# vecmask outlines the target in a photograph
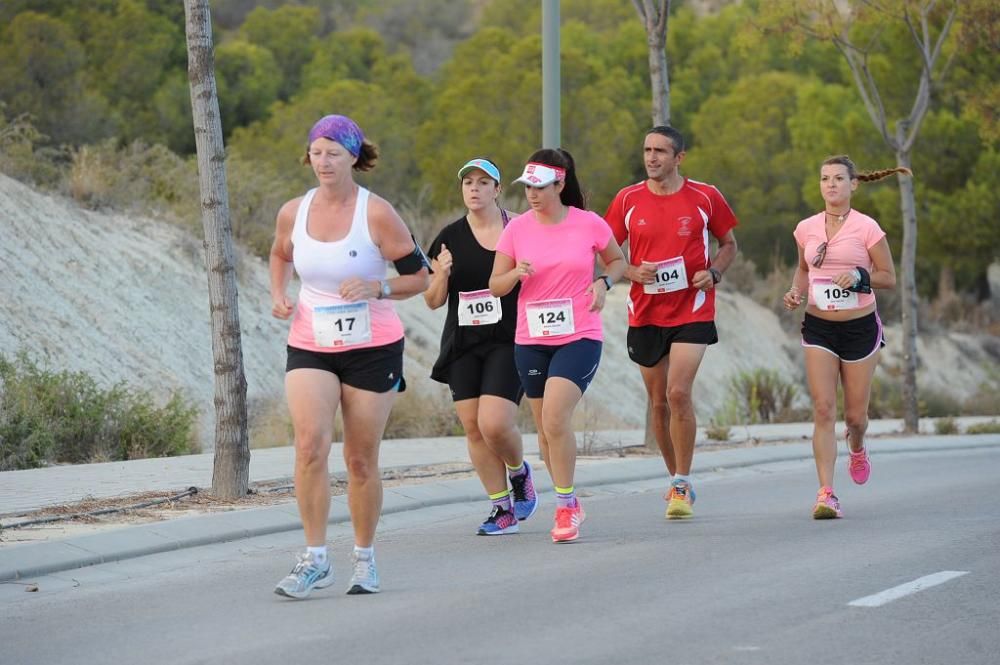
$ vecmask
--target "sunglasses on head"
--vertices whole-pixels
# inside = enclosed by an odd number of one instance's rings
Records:
[[[812,260],[812,266],[817,268],[821,267],[825,259],[827,251],[827,242],[822,242],[817,248],[817,253]]]

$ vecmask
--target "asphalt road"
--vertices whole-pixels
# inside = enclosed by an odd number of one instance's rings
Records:
[[[659,482],[606,487],[583,499],[588,516],[579,542],[556,546],[549,541],[551,496],[518,535],[492,538],[471,536],[485,512],[482,505],[453,505],[385,517],[377,550],[384,592],[375,596],[346,596],[350,536],[342,526],[330,531],[338,582],[303,602],[274,596],[272,587],[290,568],[301,536],[286,534],[159,555],[40,578],[33,594],[20,583],[0,584],[0,662],[4,665],[138,663],[345,663],[595,663],[901,664],[1000,663],[1000,512],[997,508],[1000,447],[970,451],[874,455],[872,480],[864,487],[853,486],[840,466],[838,489],[846,518],[816,523],[809,515],[816,487],[811,462],[792,462],[725,471],[699,477],[695,519],[684,522],[665,522]]]

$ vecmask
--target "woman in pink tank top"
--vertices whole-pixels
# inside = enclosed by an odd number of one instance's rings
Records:
[[[783,304],[790,311],[807,302],[802,332],[807,377],[814,410],[813,449],[820,487],[813,509],[814,519],[838,518],[842,515],[839,500],[833,490],[834,469],[837,455],[836,425],[838,381],[843,387],[849,474],[856,484],[865,484],[872,468],[863,440],[867,427],[871,384],[880,347],[884,346],[882,324],[878,316],[873,289],[890,289],[895,287],[895,270],[885,234],[875,220],[851,208],[851,195],[861,181],[878,181],[896,172],[911,176],[910,170],[902,167],[861,174],[848,156],[836,156],[823,161],[820,174],[820,189],[825,205],[824,211],[801,221],[794,232],[798,250],[798,265],[789,291],[784,295]]]
[[[320,119],[310,130],[304,163],[311,166],[319,186],[281,206],[269,261],[273,316],[292,320],[286,368],[286,394],[294,431],[296,496],[307,543],[291,573],[280,581],[274,592],[292,598],[306,598],[314,589],[329,587],[334,577],[326,547],[326,528],[330,504],[329,459],[336,411],[341,405],[344,423],[343,452],[348,474],[348,500],[354,532],[353,571],[347,594],[379,592],[373,545],[383,497],[378,460],[379,445],[396,394],[406,388],[402,377],[403,327],[390,301],[408,298],[425,290],[429,283],[428,262],[392,205],[355,183],[353,172],[371,170],[378,156],[377,149],[350,118],[333,114]],[[302,285],[296,303],[287,292],[293,269],[299,276]],[[399,275],[391,278],[386,274],[387,261],[393,261]]]

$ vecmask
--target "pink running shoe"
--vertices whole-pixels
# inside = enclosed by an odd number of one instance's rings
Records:
[[[817,494],[816,503],[813,510],[813,519],[831,519],[843,517],[838,498],[834,495],[832,487],[821,487]]]
[[[860,452],[854,452],[849,449],[848,466],[848,472],[854,483],[861,485],[868,481],[871,471],[871,464],[866,448],[863,448]]]
[[[571,542],[575,540],[579,537],[579,526],[585,521],[585,514],[578,500],[575,507],[558,507],[555,514],[555,523],[554,528],[550,531],[554,543],[566,542]]]

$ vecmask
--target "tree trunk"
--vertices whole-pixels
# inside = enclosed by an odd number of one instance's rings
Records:
[[[633,4],[643,22],[647,38],[652,100],[652,118],[653,126],[668,125],[670,121],[670,97],[668,68],[665,49],[671,0],[633,0]]]
[[[649,61],[652,96],[652,116],[653,126],[670,125],[670,102],[669,77],[665,50],[666,32],[656,35],[648,33]]]
[[[947,303],[955,299],[956,295],[955,284],[955,276],[954,269],[950,264],[946,264],[941,267],[938,278],[938,301],[942,304]]]
[[[917,246],[917,227],[915,201],[912,177],[901,173],[899,177],[903,234],[901,264],[900,262],[903,339],[903,383],[902,387],[904,430],[909,433],[915,433],[919,431],[917,376],[918,297],[916,283],[915,263]],[[910,167],[910,151],[901,149],[896,151],[897,165]],[[899,138],[897,145],[903,145],[905,123],[900,122],[896,132]]]
[[[185,0],[189,79],[197,153],[206,264],[211,318],[215,384],[215,451],[212,487],[213,494],[221,498],[232,499],[245,496],[248,492],[250,455],[247,430],[246,381],[244,372],[238,306],[238,293],[225,167],[225,156],[214,69],[214,53],[208,0]]]

